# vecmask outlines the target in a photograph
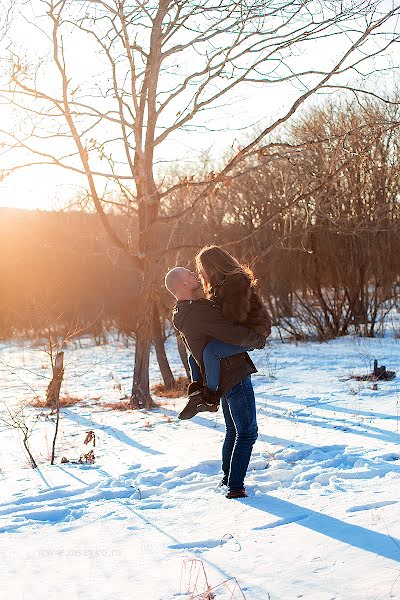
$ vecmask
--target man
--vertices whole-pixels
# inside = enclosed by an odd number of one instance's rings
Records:
[[[228,485],[227,498],[241,498],[247,496],[244,486],[244,480],[254,444],[258,434],[254,393],[250,376],[257,371],[248,354],[244,352],[221,360],[221,379],[219,388],[221,392],[221,403],[226,426],[226,434],[222,451],[222,469],[224,474],[220,485]],[[165,280],[166,287],[175,297],[177,301],[173,311],[173,325],[180,333],[186,345],[203,372],[203,349],[212,338],[228,343],[246,347],[261,348],[265,346],[265,337],[240,325],[226,320],[218,310],[214,303],[203,298],[198,299],[200,284],[196,274],[182,267],[176,267],[167,273]],[[216,409],[206,405],[200,389],[197,394],[189,394],[189,401],[180,416],[187,419],[201,411]]]

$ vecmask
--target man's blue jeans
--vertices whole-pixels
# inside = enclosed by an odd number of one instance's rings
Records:
[[[197,363],[192,354],[190,354],[192,353],[188,354],[188,361],[190,370],[191,380],[193,382],[195,381],[202,382],[202,375],[200,369],[200,368]]]
[[[253,446],[258,436],[258,431],[254,391],[250,376],[248,376],[221,397],[221,403],[226,426],[226,434],[222,450],[222,470],[230,492],[243,489],[244,481],[251,455]]]

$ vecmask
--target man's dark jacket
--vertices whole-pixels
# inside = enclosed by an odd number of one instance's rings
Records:
[[[174,308],[172,321],[174,326],[181,334],[183,339],[204,374],[203,355],[204,346],[213,338],[227,343],[250,348],[264,348],[266,337],[237,324],[226,320],[213,302],[205,299],[198,300],[190,300],[178,301]],[[244,353],[221,359],[221,378],[219,390],[222,394],[227,393],[232,387],[257,370],[247,353]]]

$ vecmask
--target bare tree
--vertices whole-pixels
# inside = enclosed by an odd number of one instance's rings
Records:
[[[3,406],[3,413],[0,417],[0,426],[2,426],[4,430],[11,429],[15,430],[21,433],[23,446],[29,458],[29,461],[33,469],[37,468],[37,463],[32,453],[29,441],[33,431],[34,427],[38,420],[38,415],[33,422],[26,413],[26,406],[23,404],[18,405],[15,409],[11,409],[4,401]]]
[[[55,358],[53,370],[53,378],[48,387],[47,392],[47,400],[55,404],[56,412],[56,421],[52,447],[51,464],[54,464],[56,443],[59,425],[60,413],[60,392],[64,371],[63,361],[64,357],[64,352],[58,352]]]
[[[16,7],[16,3],[11,0],[0,0],[0,13],[2,17],[0,21],[0,42],[4,40],[8,33],[10,26],[13,14]]]
[[[79,4],[71,0],[45,0],[43,35],[51,55],[50,61],[35,63],[11,49],[9,78],[1,87],[1,99],[23,113],[24,119],[20,131],[3,131],[4,151],[17,157],[8,167],[11,172],[30,165],[54,165],[84,177],[89,197],[116,246],[125,251],[142,274],[142,287],[136,332],[135,364],[132,389],[132,404],[139,407],[152,405],[149,390],[149,363],[154,297],[160,264],[160,254],[165,255],[165,226],[170,230],[203,202],[215,198],[219,187],[246,165],[246,159],[271,143],[270,136],[291,118],[313,94],[336,87],[373,93],[354,79],[354,75],[364,79],[376,72],[375,59],[390,51],[399,38],[397,23],[400,5],[394,3],[388,9],[386,0],[346,0],[342,2],[313,0],[258,0],[150,1],[102,0]],[[210,111],[250,85],[263,87],[267,98],[269,86],[286,87],[292,81],[299,90],[296,99],[275,120],[264,123],[250,142],[235,151],[219,171],[210,173],[206,181],[200,182],[186,178],[167,187],[157,176],[157,160],[163,157],[162,148],[179,132],[206,128]],[[129,218],[130,228],[125,238],[115,231],[108,217],[109,201],[107,183],[118,189]],[[80,75],[77,61],[72,59],[70,45],[79,45],[96,54],[97,60],[89,64],[90,74],[86,81]],[[185,208],[167,214],[168,197],[180,187],[198,190]],[[305,49],[321,44],[330,41],[325,58],[301,63],[297,56]],[[170,234],[167,248],[174,252],[174,237]]]
[[[234,180],[231,187],[220,194],[219,203],[226,207],[226,223],[223,235],[226,245],[231,244],[243,259],[249,259],[258,276],[276,323],[298,338],[308,333],[323,339],[345,334],[350,330],[373,336],[377,325],[398,300],[399,244],[400,223],[397,198],[399,183],[399,106],[394,96],[392,105],[382,106],[370,101],[362,106],[357,102],[331,102],[310,111],[288,128],[284,141],[275,144],[274,151],[265,156],[265,161]],[[293,198],[300,199],[294,205]]]
[[[57,312],[56,307],[47,305],[43,297],[40,303],[37,298],[31,305],[30,312],[37,329],[31,328],[35,342],[35,350],[44,353],[48,358],[51,369],[51,379],[46,389],[44,402],[38,402],[37,406],[51,408],[51,414],[55,416],[55,425],[52,444],[51,457],[51,465],[55,462],[56,445],[60,422],[60,412],[61,406],[60,393],[64,375],[64,348],[75,338],[90,330],[100,316],[87,326],[82,326],[79,314],[69,319],[68,325],[64,323],[64,314]]]

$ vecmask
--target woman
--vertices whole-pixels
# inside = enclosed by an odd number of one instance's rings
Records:
[[[196,268],[202,283],[204,292],[207,298],[214,301],[226,319],[239,323],[267,337],[271,330],[271,322],[266,309],[256,291],[255,287],[257,282],[251,270],[246,266],[239,263],[229,252],[218,246],[207,246],[200,251],[196,257]],[[204,394],[206,401],[210,403],[218,403],[219,399],[218,388],[220,381],[220,359],[251,350],[251,349],[224,343],[218,340],[211,340],[206,346],[203,353],[203,359],[206,383]],[[192,381],[202,381],[201,370],[194,359],[190,354],[189,361]]]

